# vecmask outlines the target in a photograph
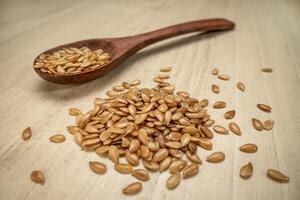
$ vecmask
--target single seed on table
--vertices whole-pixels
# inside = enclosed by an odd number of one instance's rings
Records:
[[[69,110],[69,114],[73,116],[78,116],[76,115],[82,114],[80,110],[76,108],[70,108]]]
[[[275,181],[283,183],[289,182],[289,177],[285,175],[279,171],[274,169],[268,169],[267,172],[268,177],[274,180]]]
[[[235,110],[230,110],[226,112],[225,111],[224,118],[227,119],[233,119],[235,116],[235,112],[236,114]]]
[[[137,194],[140,190],[141,192],[142,186],[143,185],[139,182],[134,182],[130,184],[124,188],[123,188],[122,192],[123,190],[123,194],[130,195]]]
[[[226,128],[220,125],[215,125],[214,124],[213,129],[216,133],[223,134],[228,134],[229,132]]]
[[[272,73],[274,71],[270,68],[263,68],[262,70],[263,72]]]
[[[100,174],[104,174],[107,170],[106,165],[100,162],[92,161],[90,161],[89,164],[90,169],[95,173]]]
[[[265,130],[272,130],[274,125],[274,121],[272,120],[266,120],[265,122],[264,120],[263,127]]]
[[[212,75],[218,75],[219,74],[219,70],[216,68],[215,67],[212,71]]]
[[[162,72],[170,72],[172,69],[172,67],[161,67],[160,70]]]
[[[223,101],[218,101],[213,104],[213,108],[217,109],[221,109],[226,107],[226,103]]]
[[[24,129],[22,133],[22,136],[23,140],[29,140],[30,139],[32,135],[31,129],[32,128],[28,127]]]
[[[258,131],[262,131],[263,129],[263,125],[261,121],[255,118],[252,118],[252,124],[254,128]]]
[[[260,110],[270,113],[272,108],[270,106],[263,104],[257,104],[257,106]]]
[[[224,74],[220,74],[218,77],[219,79],[224,80],[229,80],[231,78],[229,76]]]
[[[212,84],[212,92],[218,94],[220,91],[219,86],[218,86],[214,84]]]
[[[241,132],[239,126],[234,122],[230,122],[229,124],[229,128],[231,131],[232,132],[235,134],[240,136],[241,134]]]
[[[57,143],[61,143],[65,141],[65,136],[60,134],[55,134],[57,135],[54,135],[49,138],[50,142]]]
[[[149,172],[147,170],[143,169],[136,169],[132,171],[132,176],[133,176],[139,180],[144,181],[148,181],[150,179]]]
[[[188,165],[184,168],[182,174],[184,179],[185,178],[189,178],[195,176],[197,173],[198,175],[199,169],[199,165],[197,164],[193,164],[195,163],[191,164]]]
[[[39,184],[44,185],[45,181],[45,179],[44,175],[41,171],[37,170],[33,170],[35,171],[32,171],[31,176],[31,180],[36,183]]]
[[[246,144],[245,144],[240,147],[240,151],[247,153],[253,153],[257,152],[257,145],[250,143]]]
[[[222,162],[225,158],[225,154],[222,152],[215,152],[211,154],[206,158],[206,161],[213,163],[218,163]]]
[[[249,163],[241,167],[240,172],[240,176],[245,179],[247,179],[251,177],[253,172],[253,166],[251,162],[249,162]]]
[[[133,166],[129,165],[131,164],[121,163],[116,164],[114,166],[115,170],[119,172],[120,173],[127,174],[131,174],[133,170]]]
[[[243,82],[237,82],[237,87],[240,91],[244,92],[245,90],[245,86]]]
[[[175,173],[177,174],[172,174],[167,180],[166,185],[168,189],[173,189],[177,187],[180,183],[181,181],[181,177],[180,173]]]

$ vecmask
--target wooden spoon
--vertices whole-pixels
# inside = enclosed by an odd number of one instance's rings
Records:
[[[183,34],[200,31],[205,32],[227,30],[233,29],[235,25],[234,23],[228,20],[224,19],[206,19],[202,20],[198,20],[171,26],[154,31],[132,36],[117,38],[92,39],[80,41],[75,42],[59,46],[46,51],[41,54],[48,54],[62,49],[63,48],[75,47],[76,48],[87,47],[93,50],[102,49],[110,55],[111,55],[110,61],[106,64],[100,67],[93,70],[83,72],[79,72],[67,74],[51,74],[44,72],[37,68],[35,70],[39,76],[48,81],[56,83],[65,84],[80,83],[89,81],[97,78],[105,72],[118,66],[122,62],[135,53],[141,49],[156,42],[169,38]]]

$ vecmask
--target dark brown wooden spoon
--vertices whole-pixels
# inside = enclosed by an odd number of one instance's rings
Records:
[[[92,50],[96,50],[100,48],[111,55],[111,60],[106,64],[100,67],[90,71],[80,72],[61,75],[59,74],[50,74],[42,71],[36,68],[35,69],[39,76],[48,81],[56,83],[65,84],[80,83],[89,81],[97,78],[102,75],[107,71],[116,67],[122,62],[135,53],[141,49],[156,42],[169,38],[183,34],[200,31],[205,32],[227,30],[233,29],[235,25],[234,23],[228,20],[224,19],[206,19],[202,20],[198,20],[171,26],[154,31],[138,35],[118,38],[91,39],[87,40],[79,41],[59,46],[46,51],[42,53],[52,53],[61,49],[71,47],[80,48],[86,46]]]

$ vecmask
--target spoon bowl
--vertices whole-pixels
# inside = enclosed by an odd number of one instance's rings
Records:
[[[199,20],[176,25],[164,28],[154,31],[138,35],[118,38],[114,38],[94,39],[84,40],[62,45],[48,50],[40,54],[34,61],[34,63],[39,56],[43,54],[51,54],[64,48],[68,48],[72,47],[76,48],[87,47],[93,51],[98,49],[102,49],[112,57],[109,62],[95,69],[82,72],[59,74],[52,74],[42,71],[38,68],[34,68],[37,74],[42,78],[48,81],[61,84],[66,84],[83,83],[95,79],[99,77],[109,70],[114,68],[129,57],[141,49],[146,47],[154,43],[168,38],[187,33],[196,32],[200,31],[205,32],[229,30],[234,28],[235,24],[229,20],[223,19],[206,19],[204,20]]]

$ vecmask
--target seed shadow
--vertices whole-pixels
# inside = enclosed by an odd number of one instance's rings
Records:
[[[199,33],[191,35],[186,36],[182,36],[178,38],[174,39],[170,39],[170,41],[164,42],[160,45],[158,44],[154,47],[150,47],[140,52],[133,56],[128,59],[118,67],[106,73],[101,77],[95,80],[85,83],[81,84],[65,85],[61,85],[48,82],[41,80],[42,79],[37,80],[35,91],[40,94],[47,97],[52,99],[59,100],[67,101],[71,99],[76,99],[88,95],[93,92],[100,91],[111,83],[111,81],[117,79],[122,80],[121,77],[123,71],[134,66],[134,65],[138,60],[146,58],[150,56],[156,55],[170,49],[177,48],[188,45],[192,43],[198,42],[204,39],[210,39],[211,37],[215,37],[222,34],[225,34],[230,31],[215,31],[207,33]]]

